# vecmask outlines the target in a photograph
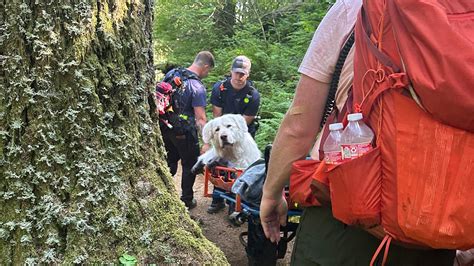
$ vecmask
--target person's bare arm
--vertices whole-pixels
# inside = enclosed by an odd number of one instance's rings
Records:
[[[213,115],[214,118],[222,116],[222,112],[223,108],[213,105],[212,109]]]
[[[198,107],[194,107],[195,121],[197,129],[199,134],[201,134],[203,128],[207,121],[205,109],[203,106],[196,106]]]
[[[303,158],[307,155],[315,141],[318,132],[320,128],[320,123],[327,97],[329,88],[329,84],[320,82],[302,74],[302,76],[296,89],[296,93],[292,104],[285,116],[279,129],[273,145],[267,179],[264,188],[264,194],[275,199],[281,197],[281,193],[284,187],[288,182],[289,175],[292,162]]]
[[[283,189],[288,183],[292,163],[297,160],[305,157],[314,143],[318,132],[320,128],[320,123],[329,90],[329,84],[320,82],[305,75],[302,75],[298,84],[294,98],[291,107],[287,112],[277,133],[272,149],[267,177],[264,186],[262,200],[260,208],[260,215],[265,235],[273,242],[278,242],[280,238],[280,224],[284,224],[286,220],[287,209],[286,202],[282,196]]]

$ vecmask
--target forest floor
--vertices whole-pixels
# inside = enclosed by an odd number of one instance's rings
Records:
[[[239,226],[232,225],[228,218],[228,212],[227,208],[215,214],[208,214],[206,211],[211,202],[211,198],[204,197],[204,175],[197,175],[194,187],[194,196],[197,202],[197,206],[193,209],[190,212],[191,217],[198,223],[206,237],[223,251],[231,265],[248,265],[244,246],[240,243],[239,238],[240,233],[247,231],[247,222]],[[291,257],[291,252],[293,245],[293,241],[288,244],[288,249],[284,259],[278,260],[278,265],[288,265]],[[174,179],[174,183],[179,193],[181,193],[181,169],[179,169]]]

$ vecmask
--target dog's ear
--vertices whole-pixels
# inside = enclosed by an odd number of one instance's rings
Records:
[[[248,129],[247,124],[244,117],[242,115],[234,114],[236,115],[232,115],[232,117],[236,124],[239,129],[245,132],[248,132]]]
[[[212,136],[212,126],[213,122],[212,120],[208,122],[207,122],[203,128],[202,131],[203,142],[206,143],[210,143]]]

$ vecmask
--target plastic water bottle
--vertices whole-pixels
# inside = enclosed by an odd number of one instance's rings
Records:
[[[341,146],[342,150],[342,156],[343,160],[349,160],[354,159],[366,153],[372,149],[372,143],[374,136],[373,132],[362,120],[362,113],[353,113],[348,115],[348,120],[349,122],[342,134]]]
[[[329,125],[330,132],[328,136],[323,145],[324,157],[325,162],[329,164],[340,164],[342,161],[341,138],[342,133],[343,125],[342,123],[334,123]]]

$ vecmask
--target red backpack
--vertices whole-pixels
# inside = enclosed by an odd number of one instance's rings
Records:
[[[381,224],[389,237],[403,242],[435,248],[464,249],[474,247],[474,205],[471,200],[474,187],[474,0],[432,0],[428,1],[410,0],[373,0],[364,2],[355,27],[356,48],[354,58],[353,111],[362,112],[376,135],[375,148],[363,156],[333,168],[328,175],[334,216],[347,223],[368,226]]]
[[[336,166],[319,167],[312,179],[319,181],[328,178],[333,216],[347,224],[359,225],[365,228],[381,225],[386,235],[383,243],[388,243],[393,239],[405,243],[434,248],[465,249],[474,248],[474,206],[472,202],[474,185],[474,0],[461,0],[365,0],[355,26],[354,76],[352,94],[347,107],[352,112],[362,112],[366,123],[372,128],[376,135],[374,149],[360,157]]]

